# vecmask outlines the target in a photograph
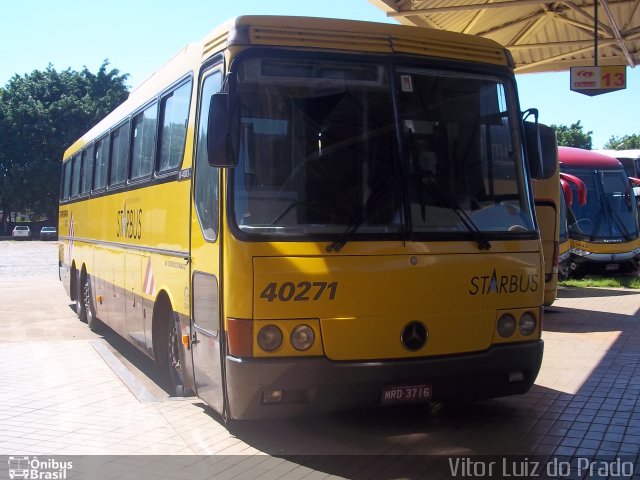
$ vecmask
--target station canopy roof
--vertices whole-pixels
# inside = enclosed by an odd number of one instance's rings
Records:
[[[368,0],[373,4],[403,24],[420,26],[477,35],[495,40],[510,50],[516,63],[516,73],[564,71],[573,66],[594,66],[594,0],[583,0],[548,2],[537,0]],[[598,65],[626,65],[633,67],[640,62],[640,0],[598,0]]]

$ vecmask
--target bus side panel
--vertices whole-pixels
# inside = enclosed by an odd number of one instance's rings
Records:
[[[124,296],[125,300],[125,312],[127,329],[129,341],[137,347],[141,349],[145,349],[146,343],[144,334],[142,300],[142,268],[143,256],[140,251],[133,250],[125,252],[125,271],[124,282],[125,292]]]
[[[558,270],[557,259],[559,244],[560,222],[560,184],[559,171],[556,158],[555,163],[556,167],[554,173],[549,178],[532,180],[532,186],[534,195],[535,211],[543,249],[544,267],[544,305],[549,306],[554,302],[557,294]]]
[[[85,241],[90,235],[89,229],[90,229],[87,212],[88,208],[87,202],[79,202],[74,204],[73,203],[71,216],[72,220],[72,233],[70,241],[70,257],[71,265],[75,266],[79,281],[83,266],[89,271],[92,266],[92,256],[93,246]]]
[[[536,212],[538,223],[541,233],[544,261],[545,288],[544,295],[544,306],[550,306],[555,300],[557,292],[557,267],[555,259],[556,251],[556,247],[558,244],[558,231],[556,227],[559,216],[559,211],[555,206],[548,204],[542,204],[536,203]]]
[[[107,284],[105,277],[109,267],[109,256],[108,251],[104,246],[96,245],[94,255],[94,268],[91,274],[92,281],[93,293],[95,299],[96,313],[97,317],[104,323],[109,325],[108,305],[109,299],[107,292]]]

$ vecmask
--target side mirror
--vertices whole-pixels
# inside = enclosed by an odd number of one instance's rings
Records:
[[[539,129],[541,152],[541,157],[543,169],[542,174],[542,178],[547,179],[552,177],[559,170],[558,151],[557,140],[555,132],[551,127],[543,124],[539,124]]]
[[[530,176],[535,179],[542,178],[542,160],[540,150],[541,149],[539,136],[538,123],[524,122],[524,138],[526,158]]]
[[[236,156],[234,155],[232,145],[232,133],[233,129],[230,112],[231,106],[231,95],[226,92],[220,92],[212,95],[209,108],[207,132],[207,154],[209,165],[217,167],[235,167],[237,162]]]
[[[531,177],[535,179],[547,179],[554,175],[558,169],[557,142],[555,132],[551,127],[538,123],[537,118],[537,110],[533,110],[534,118],[534,122],[525,121],[524,126],[527,161]]]

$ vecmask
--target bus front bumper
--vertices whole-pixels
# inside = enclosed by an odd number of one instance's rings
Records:
[[[593,253],[574,248],[571,249],[570,268],[573,270],[579,270],[585,273],[591,271],[598,272],[603,271],[607,272],[626,271],[630,272],[636,270],[640,264],[640,247],[631,251],[614,253]]]
[[[274,418],[409,402],[389,400],[389,393],[396,387],[415,387],[428,390],[428,399],[423,394],[409,403],[435,401],[476,399],[526,393],[534,383],[542,362],[543,341],[496,345],[483,352],[444,357],[403,360],[356,362],[336,362],[323,358],[257,359],[242,359],[226,356],[226,377],[231,419]]]
[[[634,251],[615,253],[593,253],[587,252],[577,249],[572,249],[571,252],[573,260],[577,262],[613,263],[622,263],[640,259],[640,247],[633,250]]]

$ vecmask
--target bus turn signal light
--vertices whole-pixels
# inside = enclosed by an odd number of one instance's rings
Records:
[[[249,357],[253,356],[253,321],[244,319],[227,318],[228,349],[228,353],[233,356],[240,357]]]

